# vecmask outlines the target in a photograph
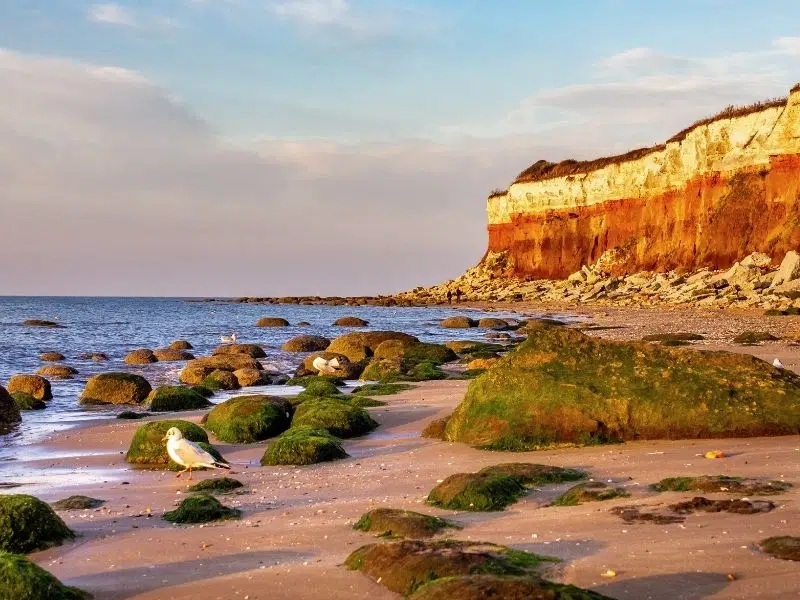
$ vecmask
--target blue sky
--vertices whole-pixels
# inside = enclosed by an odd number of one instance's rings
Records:
[[[659,142],[692,121],[725,107],[784,94],[800,77],[800,2],[780,1],[713,0],[540,2],[520,0],[158,0],[103,3],[80,0],[0,0],[0,197],[0,252],[14,252],[18,259],[0,264],[0,293],[260,295],[314,293],[350,294],[388,292],[453,277],[480,258],[485,246],[485,200],[488,190],[506,185],[521,169],[538,159],[586,158]],[[96,267],[64,275],[52,257],[78,265],[97,258],[96,245],[103,244],[102,266],[125,265],[126,273],[112,278]],[[332,251],[347,262],[348,278],[330,270],[320,256]],[[28,228],[43,229],[36,246],[29,245]],[[207,240],[229,240],[210,252]]]

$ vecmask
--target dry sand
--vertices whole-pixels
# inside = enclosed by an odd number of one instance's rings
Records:
[[[185,497],[186,481],[166,472],[134,470],[123,459],[137,422],[106,423],[55,435],[41,446],[51,457],[29,462],[32,472],[64,467],[105,478],[96,482],[35,492],[49,502],[77,492],[108,501],[101,509],[60,513],[81,536],[74,542],[30,556],[66,583],[91,591],[98,600],[114,598],[160,599],[386,599],[399,597],[359,573],[339,566],[352,550],[375,539],[350,527],[364,511],[377,506],[406,508],[449,517],[464,525],[459,538],[491,541],[564,559],[553,577],[621,599],[641,600],[750,599],[783,599],[800,597],[800,570],[797,563],[774,559],[757,551],[755,542],[774,535],[800,535],[800,437],[627,443],[623,445],[526,453],[500,453],[475,450],[464,445],[421,439],[418,434],[432,419],[449,414],[462,399],[467,381],[428,382],[386,399],[388,406],[369,410],[382,425],[374,434],[345,444],[351,458],[333,463],[298,468],[257,466],[265,445],[218,445],[246,487],[244,493],[222,496],[223,503],[244,510],[242,520],[202,526],[172,526],[159,517]],[[588,469],[596,480],[614,482],[630,491],[631,498],[572,507],[545,507],[567,484],[538,490],[501,513],[453,513],[425,506],[427,492],[445,476],[512,460]],[[692,493],[654,494],[647,485],[668,476],[715,474],[786,479],[797,487],[775,498],[779,508],[764,515],[694,514],[678,525],[627,524],[608,511],[614,506],[631,504],[662,505],[693,497]],[[594,331],[597,335],[631,339],[661,328],[714,332],[706,346],[726,348],[730,329],[796,326],[796,321],[730,316],[677,315],[672,311],[603,311],[593,313],[593,323],[626,328]],[[792,369],[800,367],[800,348],[782,342],[756,347],[735,347],[771,360],[778,354]],[[728,457],[712,461],[701,456],[708,450],[722,450]],[[600,577],[608,568],[617,572],[615,579]],[[201,472],[195,480],[215,475]]]

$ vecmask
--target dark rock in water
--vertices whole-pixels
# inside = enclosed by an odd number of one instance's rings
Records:
[[[74,495],[54,502],[50,505],[56,510],[61,510],[65,511],[70,510],[84,510],[97,508],[105,504],[105,500],[97,499],[82,495]]]
[[[489,599],[522,600],[613,600],[608,597],[593,591],[530,577],[502,577],[494,575],[474,575],[440,578],[423,585],[408,598],[412,600],[485,600]]]
[[[217,347],[212,353],[213,356],[236,354],[245,355],[254,358],[266,358],[266,353],[261,346],[254,344],[228,344]]]
[[[32,496],[19,494],[0,495],[0,551],[25,554],[62,544],[66,540],[74,538],[75,534],[58,516],[48,504]]]
[[[297,325],[299,327],[307,327],[311,325],[311,323],[304,321],[300,321],[302,322],[298,322]]]
[[[201,481],[189,487],[188,491],[192,492],[217,493],[224,493],[241,488],[245,485],[235,479],[227,477],[220,477]]]
[[[785,492],[791,488],[792,484],[788,482],[745,478],[721,475],[717,476],[679,477],[666,478],[651,486],[652,490],[660,492],[674,491],[679,492],[685,492],[690,491],[712,493],[729,493],[743,496],[762,495],[773,495]]]
[[[350,316],[346,316],[338,319],[333,323],[334,326],[349,327],[364,327],[368,326],[368,321],[357,317]]]
[[[124,358],[124,362],[127,364],[132,364],[136,365],[141,364],[150,364],[158,361],[153,351],[149,349],[141,348],[143,349],[137,349],[127,354]]]
[[[354,529],[366,532],[371,532],[388,537],[399,537],[413,539],[418,539],[432,537],[448,528],[461,529],[460,525],[441,518],[407,510],[384,508],[378,508],[365,513],[354,526]]]
[[[176,362],[192,360],[196,357],[186,350],[180,350],[169,348],[161,348],[153,351],[154,357],[160,362]]]
[[[88,380],[85,388],[79,400],[80,404],[141,404],[153,389],[144,377],[127,373],[113,372],[100,374],[92,377]]]
[[[261,460],[261,465],[306,465],[346,458],[348,457],[340,439],[330,434],[327,430],[293,426],[274,440],[267,448]]]
[[[21,421],[21,416],[19,408],[9,393],[0,385],[0,433],[5,433]]]
[[[56,362],[61,361],[65,359],[64,355],[58,352],[52,351],[48,351],[46,352],[42,352],[39,357],[40,360],[46,362]]]
[[[33,410],[42,410],[48,406],[44,401],[36,399],[30,394],[22,392],[16,392],[11,395],[18,408],[22,411]]]
[[[220,441],[232,443],[251,443],[264,440],[279,434],[286,430],[289,426],[292,412],[292,407],[287,401],[281,398],[262,395],[255,395],[232,398],[215,406],[208,414],[205,424],[206,428],[215,434]]]
[[[322,336],[314,335],[302,335],[292,338],[283,344],[282,350],[286,352],[307,352],[324,351],[332,341]]]
[[[18,374],[11,377],[8,383],[7,388],[8,392],[12,394],[19,392],[31,395],[38,400],[46,401],[52,399],[52,395],[51,386],[48,380],[39,375]]]
[[[567,328],[546,327],[541,329],[484,374],[471,382],[466,396],[447,425],[446,439],[489,449],[524,451],[568,444],[583,445],[639,439],[679,439],[789,435],[800,430],[800,376],[787,369],[778,371],[770,364],[749,355],[723,352],[697,352],[642,343],[614,342],[591,337]]]
[[[192,345],[189,341],[185,340],[175,340],[167,347],[173,350],[189,350],[194,349]]]
[[[610,486],[602,482],[585,482],[577,485],[571,488],[552,502],[551,506],[574,506],[588,502],[602,501],[625,497],[631,495],[623,488]]]
[[[16,554],[0,552],[0,597],[9,600],[90,600],[93,596],[76,588],[65,586],[54,576],[23,556]]]
[[[206,398],[193,389],[188,387],[164,385],[157,388],[150,393],[145,401],[151,411],[156,412],[164,412],[186,410],[194,410],[208,407],[212,405]]]
[[[670,510],[682,515],[689,514],[699,511],[706,512],[726,512],[738,514],[752,514],[772,511],[776,506],[773,502],[767,501],[751,501],[742,499],[726,500],[712,500],[702,497],[696,497],[691,500],[677,503],[669,506]]]
[[[759,544],[760,549],[764,552],[771,555],[776,558],[794,561],[800,561],[800,537],[794,536],[779,536],[772,537],[762,540]]]
[[[268,317],[263,317],[256,322],[256,327],[286,327],[290,325],[290,324],[287,320],[282,318]]]
[[[24,326],[34,327],[55,328],[64,328],[64,325],[53,321],[37,319],[30,319],[22,321]]]
[[[58,379],[72,379],[73,375],[77,374],[78,370],[70,366],[64,365],[47,365],[40,368],[36,371],[36,375]]]
[[[349,569],[358,570],[376,580],[395,593],[407,595],[413,592],[424,582],[456,576],[491,573],[500,576],[536,576],[538,568],[560,561],[555,558],[538,555],[490,543],[449,540],[424,541],[419,540],[408,540],[397,542],[370,544],[357,549],[346,559],[345,564]]]
[[[119,413],[116,418],[119,419],[135,420],[143,418],[152,415],[148,412],[123,411],[123,412]]]
[[[292,427],[307,427],[313,429],[323,429],[340,438],[350,438],[363,435],[378,427],[378,423],[374,420],[366,410],[357,407],[337,398],[324,397],[308,399],[296,407],[294,416],[292,420]]]
[[[238,519],[241,515],[241,511],[224,506],[212,496],[205,494],[200,494],[184,499],[177,509],[164,514],[163,519],[172,523],[185,524],[192,524],[205,523],[219,520]]]
[[[101,352],[89,352],[85,353],[79,354],[79,358],[85,360],[91,360],[97,362],[102,362],[108,360],[108,354]]]

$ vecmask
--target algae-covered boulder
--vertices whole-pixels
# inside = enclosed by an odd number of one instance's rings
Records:
[[[764,552],[776,558],[794,561],[800,561],[800,537],[796,536],[777,536],[762,540],[759,544],[760,549]]]
[[[192,353],[186,350],[181,350],[169,348],[161,348],[153,351],[153,356],[160,362],[175,362],[186,361],[194,359],[195,357]]]
[[[260,358],[264,358],[267,356],[265,351],[261,346],[254,344],[228,344],[217,347],[211,354],[216,356],[223,355],[238,354],[245,355],[255,359]]]
[[[682,492],[729,493],[743,496],[766,495],[774,495],[782,493],[793,487],[791,483],[783,481],[735,477],[724,475],[717,476],[682,476],[666,478],[651,486],[652,491],[665,492],[669,491]]]
[[[593,591],[579,588],[572,585],[556,583],[534,577],[504,577],[487,574],[450,577],[436,579],[420,587],[410,596],[410,600],[485,600],[490,599],[517,600],[613,600],[608,597]]]
[[[317,378],[309,381],[305,387],[305,391],[302,393],[308,396],[313,397],[336,396],[340,394],[338,387],[332,382],[324,378]]]
[[[71,510],[87,510],[97,508],[103,505],[105,502],[104,500],[92,498],[84,495],[74,495],[51,503],[52,508],[56,510],[68,511]]]
[[[221,520],[238,519],[241,515],[241,511],[224,506],[215,497],[205,494],[199,494],[183,500],[177,509],[165,513],[162,518],[167,521],[178,524],[195,524],[211,522]]]
[[[326,337],[315,335],[300,335],[285,342],[282,347],[283,351],[295,353],[304,352],[310,352],[323,351],[329,346],[331,341]]]
[[[13,494],[11,495],[0,495],[0,551],[25,554],[62,544],[66,540],[74,538],[75,534],[58,516],[48,504],[30,495]]]
[[[443,440],[445,435],[446,426],[450,418],[449,414],[448,416],[431,421],[421,432],[421,437],[431,439]]]
[[[354,524],[354,529],[366,532],[371,532],[391,538],[399,537],[411,539],[419,539],[432,537],[448,528],[460,529],[460,526],[452,522],[441,518],[412,511],[387,508],[377,508],[367,512]]]
[[[108,354],[101,352],[86,352],[80,354],[79,358],[83,360],[91,360],[95,362],[103,362],[108,360]]]
[[[739,334],[732,339],[734,343],[745,345],[755,345],[763,342],[772,341],[776,341],[780,339],[768,332],[758,331],[746,331]]]
[[[52,394],[50,382],[40,375],[18,374],[11,377],[8,383],[7,388],[8,392],[12,394],[19,392],[31,395],[38,400],[45,401],[52,399]]]
[[[315,429],[308,427],[292,427],[274,440],[267,448],[261,460],[261,465],[305,465],[336,460],[348,457],[340,439],[334,436],[324,429]]]
[[[118,372],[112,372],[92,376],[87,382],[84,390],[79,400],[80,404],[138,404],[143,402],[152,390],[151,386],[144,377],[133,374]]]
[[[57,362],[61,361],[65,359],[64,355],[58,352],[52,351],[43,352],[39,355],[39,359],[44,362]]]
[[[21,421],[21,416],[19,408],[9,393],[0,385],[0,434],[5,433]]]
[[[180,430],[184,438],[190,441],[208,443],[208,436],[202,428],[190,422],[181,420],[165,420],[147,423],[141,426],[136,430],[126,455],[126,461],[131,464],[146,465],[170,465],[174,464],[169,458],[163,438],[171,427],[175,427]]]
[[[217,493],[224,494],[243,487],[243,483],[233,478],[225,477],[217,477],[204,480],[192,485],[188,489],[189,492],[199,492],[211,494]]]
[[[534,575],[541,566],[559,561],[555,558],[537,555],[490,543],[453,540],[405,540],[396,542],[369,544],[356,550],[345,560],[345,566],[352,570],[358,570],[383,584],[390,590],[399,594],[408,595],[424,583],[447,577],[489,573],[506,576],[517,576]]]
[[[213,432],[219,440],[231,443],[254,443],[277,435],[289,428],[292,407],[285,399],[261,395],[232,398],[216,406],[209,412],[205,425],[208,430]]]
[[[378,423],[374,420],[366,410],[352,405],[348,402],[332,398],[313,398],[305,401],[296,408],[294,417],[292,421],[292,427],[308,427],[314,429],[323,429],[340,438],[349,438],[363,435],[378,427]]]
[[[73,375],[77,374],[78,370],[70,366],[64,365],[47,365],[42,367],[41,367],[36,371],[36,375],[57,379],[72,379]]]
[[[264,317],[259,319],[256,323],[256,327],[286,327],[291,324],[286,319],[273,317]]]
[[[10,395],[20,411],[35,410],[44,410],[48,405],[43,401],[37,399],[28,393],[20,392],[16,392]]]
[[[64,585],[54,576],[23,556],[14,553],[0,552],[0,597],[4,600],[90,600],[93,596],[81,590]]]
[[[124,362],[127,364],[139,365],[137,364],[150,364],[158,361],[153,351],[149,349],[137,349],[127,354],[124,358]]]
[[[349,327],[364,327],[368,326],[368,321],[357,317],[351,316],[346,316],[338,319],[334,321],[333,326]]]
[[[202,380],[202,385],[214,391],[221,390],[235,390],[241,388],[238,380],[234,373],[226,370],[216,369]]]
[[[402,357],[404,361],[416,363],[426,362],[438,365],[454,361],[458,358],[454,351],[444,345],[427,343],[410,343],[406,348]]]
[[[624,488],[610,486],[605,483],[597,481],[581,483],[571,488],[552,502],[552,506],[573,506],[589,502],[602,501],[626,497],[630,495]]]
[[[193,345],[189,341],[185,340],[176,340],[169,344],[168,348],[175,350],[189,350],[193,349]]]
[[[399,360],[403,358],[407,346],[413,342],[401,340],[387,340],[378,344],[373,353],[374,359],[378,359]]]
[[[397,340],[409,342],[418,342],[419,340],[415,337],[405,333],[390,331],[367,331],[363,332],[350,332],[333,340],[327,350],[328,352],[337,353],[344,355],[353,362],[359,362],[372,355],[378,346],[383,342],[390,340]]]
[[[460,329],[463,328],[471,328],[477,326],[477,321],[465,316],[455,316],[444,319],[440,322],[440,326],[444,328]]]
[[[402,360],[380,359],[372,359],[365,367],[360,376],[361,381],[374,381],[378,382],[385,381],[396,381],[402,379]]]
[[[413,389],[415,386],[404,383],[378,383],[374,384],[366,384],[352,389],[352,395],[357,396],[376,396],[393,395],[403,391]]]
[[[233,375],[236,379],[240,387],[250,387],[254,386],[267,385],[270,383],[270,379],[264,371],[246,368],[244,369],[239,369],[233,372]]]
[[[203,396],[193,389],[188,387],[163,385],[157,388],[150,393],[146,399],[149,409],[154,412],[162,412],[186,410],[195,410],[211,406],[211,403]]]
[[[243,354],[225,354],[191,360],[185,365],[180,375],[180,382],[191,385],[202,384],[204,379],[217,370],[233,372],[242,369],[250,369],[263,370],[262,365],[255,359]]]
[[[781,370],[752,356],[722,352],[700,352],[641,343],[614,342],[591,337],[567,328],[543,328],[469,385],[468,392],[447,425],[446,439],[499,450],[527,450],[572,444],[581,445],[639,439],[670,439],[759,436],[793,434],[800,428],[800,377],[788,370]]]
[[[477,327],[487,329],[497,330],[497,331],[509,329],[509,324],[506,320],[498,318],[480,318],[477,324]]]
[[[526,489],[516,477],[502,474],[480,473],[459,473],[450,476],[431,490],[427,499],[428,503],[438,507],[455,510],[480,511],[498,511],[515,502],[526,493]]]
[[[357,379],[364,367],[361,363],[354,363],[342,354],[327,352],[316,352],[305,358],[303,362],[297,370],[296,375],[298,377],[321,374],[337,377],[343,379]],[[329,372],[321,373],[314,365],[315,358],[322,358],[326,361],[331,361],[336,358],[336,366],[329,366]]]
[[[534,487],[544,485],[576,481],[584,479],[588,476],[584,471],[573,469],[533,463],[503,463],[483,468],[478,473],[484,475],[498,476],[499,475],[512,477],[525,487]]]

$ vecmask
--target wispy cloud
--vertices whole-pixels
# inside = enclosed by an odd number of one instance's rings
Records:
[[[90,7],[88,14],[88,18],[94,22],[121,26],[134,27],[138,26],[137,20],[131,11],[125,7],[118,4],[110,3],[104,4],[97,4]]]

